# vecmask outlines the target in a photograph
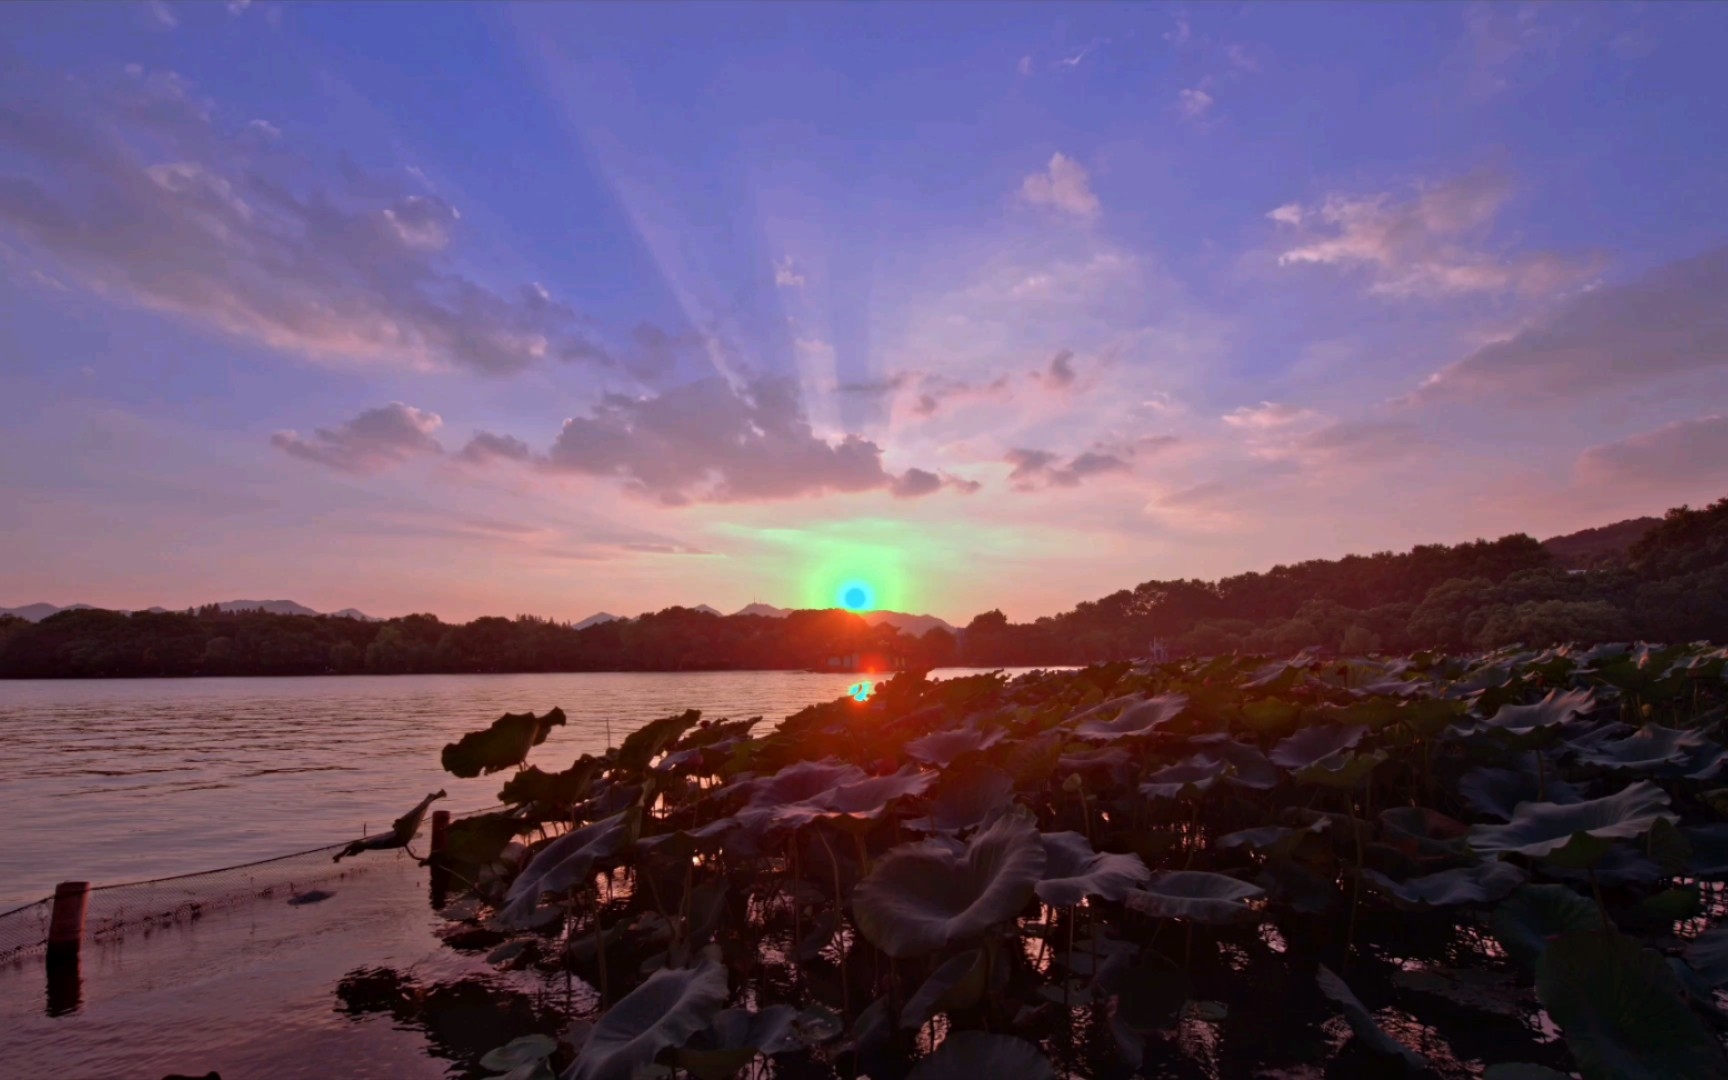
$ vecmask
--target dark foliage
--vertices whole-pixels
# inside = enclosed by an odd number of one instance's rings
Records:
[[[958,637],[938,628],[916,638],[839,610],[794,612],[785,618],[753,615],[722,616],[681,607],[582,628],[531,617],[487,617],[454,626],[422,613],[381,622],[249,612],[123,613],[91,609],[62,611],[38,623],[0,616],[0,678],[250,675],[825,669],[838,657],[864,657],[880,669],[1083,664],[1145,656],[1156,640],[1174,656],[1293,652],[1315,648],[1351,653],[1452,650],[1642,639],[1673,642],[1728,638],[1728,502],[1728,497],[1702,509],[1677,508],[1647,527],[1643,518],[1540,543],[1526,535],[1298,563],[1221,579],[1149,581],[1031,623],[1013,624],[999,610],[977,615]]]

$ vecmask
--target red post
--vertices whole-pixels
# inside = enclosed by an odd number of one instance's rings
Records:
[[[58,883],[54,896],[47,949],[49,961],[74,960],[78,957],[84,936],[89,890],[89,882],[77,881]]]

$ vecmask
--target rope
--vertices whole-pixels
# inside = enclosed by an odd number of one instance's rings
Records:
[[[0,921],[43,904],[49,903],[54,899],[50,896],[26,903],[8,911],[0,912]]]
[[[344,841],[227,867],[141,880],[93,886],[87,922],[92,937],[110,935],[137,923],[175,921],[186,915],[196,917],[206,906],[272,896],[278,887],[293,888],[320,880],[344,877],[366,870],[365,862],[340,866],[321,858],[302,872],[271,879],[268,868],[327,854],[348,845]],[[47,916],[52,896],[0,913],[0,960],[9,959],[47,945]],[[214,886],[203,892],[175,884],[239,874],[246,877],[225,887]],[[495,812],[502,804],[451,815],[453,821]],[[129,890],[145,894],[130,903],[125,897]]]

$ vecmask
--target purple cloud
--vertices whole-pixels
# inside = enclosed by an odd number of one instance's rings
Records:
[[[406,462],[414,457],[440,455],[443,448],[432,435],[442,424],[439,415],[396,402],[368,410],[335,428],[317,428],[309,438],[291,430],[279,432],[272,436],[272,444],[292,456],[342,471],[357,473],[375,473]]]
[[[1415,402],[1513,395],[1529,400],[1572,398],[1632,384],[1645,384],[1654,378],[1728,366],[1728,245],[1664,267],[1634,281],[1584,292],[1560,309],[1551,319],[1487,346],[1432,375],[1410,398]]]
[[[737,391],[720,378],[702,380],[647,397],[607,394],[589,416],[567,419],[544,462],[548,469],[621,479],[627,489],[669,505],[761,501],[884,489],[906,498],[934,492],[921,469],[896,477],[883,469],[881,448],[873,442],[853,434],[832,442],[814,434],[790,380],[762,375]]]
[[[532,451],[526,443],[512,436],[501,435],[479,430],[457,455],[458,459],[468,464],[482,465],[501,460],[523,462],[528,461],[532,456]]]

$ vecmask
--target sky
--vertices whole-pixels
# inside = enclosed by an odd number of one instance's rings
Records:
[[[1527,532],[1540,538],[1728,495],[1728,6],[1716,4],[818,5],[297,5],[237,2],[0,5],[0,606],[82,602],[125,608],[265,597],[384,614],[625,616],[677,604],[831,606],[844,583],[866,582],[880,607],[965,620],[992,607],[1026,620],[1154,578],[1208,578],[1305,559]]]

